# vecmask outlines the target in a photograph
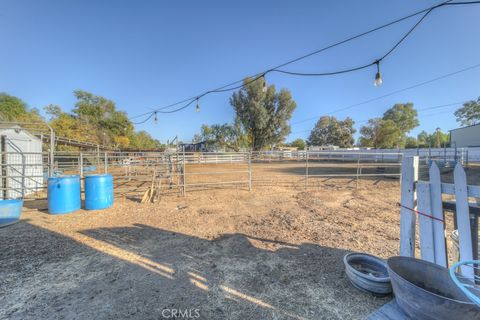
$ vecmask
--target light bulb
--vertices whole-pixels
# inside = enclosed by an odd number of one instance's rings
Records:
[[[382,85],[383,81],[381,75],[381,73],[379,72],[377,72],[375,77],[374,86],[378,87]]]
[[[199,100],[197,97],[196,111],[196,112],[200,112]]]
[[[157,112],[155,112],[154,115],[154,123],[157,124],[158,123]]]
[[[262,91],[265,93],[267,92],[267,85],[266,81],[265,76],[262,76],[263,80],[264,80],[263,83]]]
[[[378,60],[375,62],[377,66],[377,72],[375,77],[374,86],[378,87],[382,85],[383,82],[382,77],[380,71],[380,61]]]

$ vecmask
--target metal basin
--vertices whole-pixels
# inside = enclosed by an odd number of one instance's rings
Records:
[[[17,199],[19,200],[0,200],[0,227],[7,226],[19,221],[21,214],[23,204],[23,200]]]
[[[397,303],[404,312],[413,319],[439,320],[446,319],[444,320],[480,319],[480,308],[470,301],[454,283],[449,276],[448,269],[436,264],[414,258],[397,256],[399,257],[392,257],[387,260],[388,272],[390,276],[395,297]]]
[[[387,270],[387,266],[385,261],[377,257],[368,254],[360,253],[351,253],[344,256],[345,272],[351,283],[360,290],[380,296],[386,295],[391,293],[392,289],[389,276]]]

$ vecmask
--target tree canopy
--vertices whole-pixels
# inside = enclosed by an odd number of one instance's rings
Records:
[[[245,137],[244,137],[240,127],[237,125],[233,125],[226,123],[222,124],[214,124],[210,126],[205,124],[201,128],[201,132],[195,135],[193,139],[193,143],[205,142],[208,149],[211,150],[233,150],[237,151],[243,147],[248,147],[248,143],[246,143]]]
[[[288,146],[297,148],[299,150],[305,150],[306,146],[306,142],[303,139],[299,138],[298,138],[289,143]]]
[[[332,116],[322,116],[317,122],[310,134],[307,142],[311,145],[321,146],[328,145],[334,145],[343,148],[348,148],[353,146],[355,140],[353,136],[356,131],[353,127],[354,121],[348,117],[344,121],[338,120]]]
[[[419,126],[418,115],[417,110],[414,108],[413,103],[406,103],[404,104],[396,104],[391,108],[386,111],[383,116],[383,120],[392,120],[396,125],[399,129],[403,135],[407,133],[413,129]]]
[[[402,132],[398,127],[393,120],[386,120],[379,118],[369,120],[367,125],[363,126],[360,131],[361,135],[360,139],[360,143],[363,147],[382,148],[395,148],[400,140],[402,136]]]
[[[265,79],[261,78],[254,81],[250,78],[244,79],[244,85],[239,91],[234,93],[230,99],[230,103],[236,112],[236,122],[240,124],[244,133],[250,137],[252,150],[261,150],[265,148],[282,142],[290,132],[290,126],[288,123],[296,106],[289,91],[283,88],[278,93],[273,85],[267,86],[264,91]]]
[[[57,136],[83,141],[106,145],[119,148],[158,148],[162,146],[159,141],[153,138],[146,131],[135,132],[133,123],[128,118],[125,112],[117,110],[114,102],[106,98],[81,90],[76,90],[74,94],[77,100],[71,113],[63,112],[60,106],[50,104],[44,107],[45,112],[48,116],[48,120],[43,119],[40,115],[37,109],[29,108],[25,102],[18,98],[4,93],[0,93],[0,119],[6,121],[48,123],[54,130]]]
[[[5,93],[0,93],[0,120],[7,121],[33,122],[43,121],[37,109],[29,108],[27,104],[19,98],[9,95]]]
[[[462,107],[455,111],[454,115],[456,116],[456,120],[462,124],[460,125],[467,126],[476,124],[480,122],[480,96],[476,101],[472,100],[464,103]]]

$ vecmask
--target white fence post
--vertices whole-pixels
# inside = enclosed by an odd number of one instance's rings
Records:
[[[435,263],[434,239],[433,226],[433,221],[429,216],[419,215],[419,221],[420,249],[421,257],[422,259],[430,262]],[[431,211],[430,194],[430,184],[426,182],[418,182],[416,187],[417,191],[418,199],[418,211],[426,214],[430,215]]]
[[[445,221],[444,217],[442,199],[441,182],[441,178],[440,171],[438,167],[434,161],[429,169],[430,183],[430,193],[431,215],[436,218],[440,220],[432,220],[433,226],[433,234],[435,258],[435,263],[440,265],[446,267],[448,266],[447,261],[446,244],[445,235],[445,223],[441,221]]]
[[[459,240],[460,261],[473,260],[473,254],[469,210],[466,175],[461,163],[457,163],[454,170],[455,197],[456,203],[456,216]],[[473,268],[463,267],[461,272],[466,276],[474,276]]]
[[[415,213],[410,210],[406,209],[407,208],[415,209],[415,184],[418,179],[418,156],[412,157],[404,157],[402,162],[401,183],[401,204],[402,206],[400,210],[400,255],[404,256],[415,257],[415,227],[416,217]]]

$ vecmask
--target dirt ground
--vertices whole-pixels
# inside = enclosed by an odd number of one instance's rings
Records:
[[[20,223],[0,229],[0,319],[171,319],[175,310],[187,312],[190,318],[207,319],[363,319],[374,310],[389,301],[392,297],[376,298],[352,288],[345,276],[342,257],[350,251],[366,252],[385,258],[398,254],[399,240],[399,181],[391,179],[362,179],[357,187],[356,180],[317,179],[307,190],[299,178],[299,183],[289,186],[257,183],[250,193],[245,187],[187,192],[186,198],[172,193],[154,204],[140,204],[137,197],[117,198],[113,208],[101,211],[80,211],[70,214],[54,216],[44,210],[46,203],[27,203]]]

